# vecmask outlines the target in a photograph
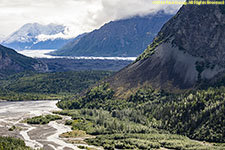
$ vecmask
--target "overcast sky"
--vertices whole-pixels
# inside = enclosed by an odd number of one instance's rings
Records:
[[[23,25],[27,23],[31,23],[36,22],[42,24],[47,24],[52,23],[63,24],[70,27],[70,34],[77,35],[81,33],[90,31],[94,29],[98,28],[105,23],[109,21],[129,17],[137,14],[142,15],[154,12],[160,9],[164,9],[171,13],[175,13],[180,6],[176,5],[167,6],[165,5],[156,5],[152,4],[152,0],[0,0],[0,36],[3,35],[7,36],[19,28]]]

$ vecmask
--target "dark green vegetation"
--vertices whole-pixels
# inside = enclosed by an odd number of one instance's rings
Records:
[[[113,57],[120,56],[131,57],[135,57],[142,53],[149,43],[151,42],[162,26],[167,20],[173,16],[173,15],[165,13],[161,11],[157,13],[144,16],[136,16],[126,19],[119,20],[110,22],[106,24],[99,29],[91,32],[85,35],[80,39],[70,43],[53,53],[53,55],[70,56],[98,56]]]
[[[78,148],[83,149],[89,150],[91,148],[89,148],[85,146],[79,145]]]
[[[190,138],[203,141],[225,143],[225,87],[220,87],[210,88],[203,90],[198,90],[182,94],[170,94],[165,92],[152,89],[153,88],[140,89],[134,94],[132,94],[129,98],[124,100],[118,99],[114,96],[114,91],[108,86],[110,85],[104,83],[92,88],[81,98],[75,98],[72,100],[65,100],[58,103],[58,107],[65,109],[82,109],[78,110],[64,111],[59,114],[72,116],[74,121],[68,121],[67,124],[72,125],[73,129],[78,130],[83,130],[92,135],[101,135],[94,139],[87,140],[91,143],[97,145],[114,145],[118,149],[117,142],[127,149],[126,144],[129,146],[131,145],[130,149],[135,148],[141,148],[138,146],[133,146],[138,143],[133,139],[139,139],[141,143],[148,147],[153,144],[152,148],[163,147],[178,149],[191,149],[193,141],[190,140],[181,136],[175,137],[179,141],[172,141],[163,144],[163,142],[174,139],[171,134],[180,134]],[[154,139],[155,135],[158,139],[152,143],[148,140],[152,137]],[[196,146],[200,149],[200,144],[194,142],[194,147]],[[159,133],[169,134],[167,135],[157,135]],[[121,138],[117,138],[118,135]],[[213,149],[211,146],[209,149]]]
[[[104,104],[109,100],[111,100],[114,93],[112,89],[111,90],[107,84],[102,84],[95,87],[94,87],[90,90],[87,93],[84,97],[80,97],[76,98],[72,101],[68,101],[66,100],[59,103],[58,102],[58,107],[65,109],[72,109],[89,108],[99,108],[104,107]]]
[[[149,57],[155,53],[155,51],[156,47],[160,45],[163,41],[159,41],[160,38],[156,37],[153,42],[149,45],[148,46],[146,50],[139,56],[138,57],[135,62],[149,58]]]
[[[121,134],[101,135],[96,137],[98,138],[94,139],[90,139],[86,140],[89,144],[92,144],[98,146],[102,146],[106,149],[108,149],[112,150],[116,148],[117,149],[144,149],[148,150],[164,148],[172,149],[177,150],[222,150],[225,148],[222,146],[216,146],[215,144],[207,145],[209,143],[195,141],[183,136],[171,134],[157,133],[149,133],[135,134],[133,133]]]
[[[81,71],[79,72],[71,72],[49,73],[35,73],[29,72],[17,74],[8,77],[0,80],[0,99],[9,100],[33,100],[54,99],[60,99],[66,96],[70,96],[77,93],[82,91],[90,86],[94,84],[98,81],[112,74],[112,72],[102,71]]]
[[[33,73],[27,74],[21,74],[13,76],[8,80],[7,81],[6,85],[2,86],[10,91],[21,92],[47,93],[49,94],[66,93],[77,93],[89,87],[89,85],[93,84],[107,76],[111,75],[112,72],[102,71],[82,71],[78,72],[69,72],[51,73],[47,73],[37,74]]]
[[[57,115],[47,115],[45,116],[38,116],[27,119],[26,120],[27,123],[30,124],[47,124],[52,121],[59,120],[60,120],[63,118]]]
[[[25,145],[24,141],[22,141],[22,140],[10,137],[1,137],[0,135],[0,150],[32,150],[26,146]]]
[[[140,122],[140,119],[144,120],[146,117],[140,113],[135,112],[135,110],[131,109],[122,110],[106,111],[102,109],[80,109],[78,110],[66,110],[59,112],[54,112],[63,115],[67,115],[72,116],[72,120],[67,120],[67,125],[71,125],[73,130],[77,132],[77,130],[83,130],[88,134],[95,135],[97,138],[91,138],[84,140],[91,145],[102,146],[106,149],[115,149],[113,148],[122,149],[158,149],[162,147],[165,148],[180,150],[212,150],[210,149],[221,150],[225,148],[221,145],[211,143],[195,141],[181,135],[172,134],[164,130],[157,129],[151,127],[150,122]]]
[[[14,124],[12,127],[7,130],[12,131],[16,130],[16,126]]]

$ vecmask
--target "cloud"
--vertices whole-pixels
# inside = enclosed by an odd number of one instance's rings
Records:
[[[101,0],[102,9],[100,10],[99,11],[93,19],[95,19],[96,26],[97,25],[101,25],[101,23],[106,21],[122,19],[123,18],[127,18],[135,15],[139,15],[142,16],[150,13],[154,13],[160,10],[165,10],[165,12],[170,13],[176,13],[176,11],[181,7],[178,5],[172,5],[174,6],[168,5],[158,5],[152,4],[152,1],[154,0]]]
[[[70,32],[66,33],[68,37],[69,36],[75,36],[84,32],[89,32],[101,26],[105,23],[114,20],[130,17],[134,15],[143,15],[163,9],[169,12],[175,12],[181,6],[156,5],[152,4],[152,0],[34,0],[0,0],[0,34],[8,35],[16,30],[23,25],[27,23],[37,22],[41,24],[45,24],[53,23],[66,25],[69,29]]]
[[[51,35],[41,34],[36,37],[37,41],[36,41],[37,43],[41,41],[52,40],[54,40],[60,38],[65,39],[69,39],[74,38],[74,34],[72,33],[68,27],[66,27],[63,32],[60,32],[56,34]]]

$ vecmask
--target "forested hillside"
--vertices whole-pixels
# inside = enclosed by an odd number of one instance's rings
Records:
[[[168,21],[162,28],[154,40],[147,48],[144,53],[139,56],[136,61],[102,82],[86,91],[84,95],[70,99],[64,100],[58,103],[59,108],[66,109],[60,113],[72,116],[71,124],[73,129],[82,130],[91,135],[97,135],[96,138],[85,140],[94,145],[102,146],[106,149],[145,149],[164,148],[182,150],[189,150],[204,149],[208,150],[221,149],[225,149],[225,90],[224,43],[224,32],[223,28],[225,19],[225,15],[222,10],[223,6],[211,5],[184,5],[173,18]],[[175,134],[184,135],[179,138],[173,135]],[[183,136],[189,137],[186,140]]]
[[[106,71],[80,71],[76,72],[69,72],[47,73],[43,73],[25,72],[9,76],[9,77],[0,80],[0,99],[9,100],[23,100],[54,99],[60,99],[67,96],[71,96],[83,91],[91,85],[95,84],[98,81],[112,74],[112,72]]]
[[[85,96],[71,100],[65,100],[58,103],[58,107],[65,109],[80,109],[84,108],[93,109],[103,109],[109,111],[116,118],[123,119],[123,118],[133,122],[142,124],[146,126],[169,131],[173,133],[181,134],[189,137],[195,139],[213,142],[224,142],[225,136],[224,132],[225,130],[225,120],[224,116],[225,110],[225,87],[209,88],[205,90],[199,90],[182,94],[172,94],[152,89],[153,88],[140,89],[135,93],[131,95],[128,99],[118,99],[114,94],[115,92],[106,84],[102,84],[89,90]]]

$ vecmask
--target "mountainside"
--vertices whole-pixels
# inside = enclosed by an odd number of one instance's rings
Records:
[[[219,78],[224,76],[225,66],[225,48],[224,50],[225,44],[224,40],[225,36],[224,32],[225,30],[225,7],[217,5],[203,5],[199,6],[193,5],[188,5],[182,7],[175,16],[166,23],[158,34],[151,45],[149,45],[145,52],[138,57],[136,61],[116,74],[108,80],[110,84],[116,91],[118,95],[129,95],[129,91],[135,90],[141,87],[149,86],[165,90],[171,92],[178,92],[196,87],[201,83],[205,82],[209,83],[209,81],[215,81]]]
[[[72,40],[71,40],[58,50],[50,53],[48,54],[55,56],[60,55],[61,51],[63,53],[65,51],[67,51],[73,49],[74,46],[79,42],[81,38],[88,34],[89,33],[83,33],[85,34],[81,34],[76,37]]]
[[[136,61],[112,76],[108,78],[82,93],[80,97],[75,97],[68,100],[59,101],[58,106],[66,111],[61,114],[77,115],[74,119],[78,119],[78,113],[70,113],[79,109],[102,110],[106,110],[113,118],[108,121],[113,120],[113,125],[107,125],[107,119],[101,116],[102,121],[97,121],[98,128],[96,128],[96,122],[92,121],[94,114],[89,112],[84,114],[91,114],[92,117],[86,117],[86,124],[95,124],[94,129],[86,128],[78,128],[98,137],[89,141],[93,145],[102,146],[106,149],[146,149],[153,148],[158,149],[162,148],[171,149],[195,150],[202,149],[225,149],[225,115],[225,67],[224,63],[225,49],[224,50],[225,7],[217,5],[184,5],[175,16],[164,25],[151,45],[138,57]],[[168,133],[174,133],[186,136],[193,140],[185,144],[185,140],[179,141],[179,138],[171,138],[165,139],[166,135],[163,135],[163,142],[149,134],[148,126],[158,130],[162,129]],[[137,123],[136,127],[140,124],[147,128],[137,127],[142,130],[128,131],[133,127],[127,127],[133,123]],[[126,121],[128,120],[132,122],[126,122],[123,127],[119,121]],[[205,141],[197,144],[193,144],[196,140]],[[159,143],[157,148],[152,146]],[[157,143],[146,144],[153,141]],[[76,109],[69,112],[68,109]],[[114,119],[119,119],[117,123]],[[222,146],[216,148],[212,146]],[[139,143],[142,143],[139,148]],[[157,132],[162,133],[163,131]]]
[[[71,40],[72,39],[64,39],[59,36],[59,35],[63,35],[66,28],[65,26],[53,24],[46,25],[42,25],[37,23],[28,23],[30,24],[26,24],[23,26],[18,30],[4,40],[3,40],[2,44],[8,47],[19,50],[30,49],[56,49],[61,47],[65,44]]]
[[[1,35],[0,33],[0,44],[4,39],[4,35]]]
[[[46,65],[43,63],[35,59],[24,56],[11,49],[8,48],[1,45],[0,46],[0,75],[4,75],[7,74],[20,72],[25,71],[46,71],[48,70]]]
[[[54,53],[53,55],[68,56],[103,56],[107,57],[112,56],[126,56],[135,57],[142,53],[147,46],[153,39],[156,35],[162,26],[168,19],[173,16],[170,14],[166,14],[161,11],[156,14],[152,14],[143,17],[137,16],[127,19],[120,20],[116,21],[112,21],[106,24],[99,29],[89,33],[80,39],[70,43],[70,46],[63,47]]]

